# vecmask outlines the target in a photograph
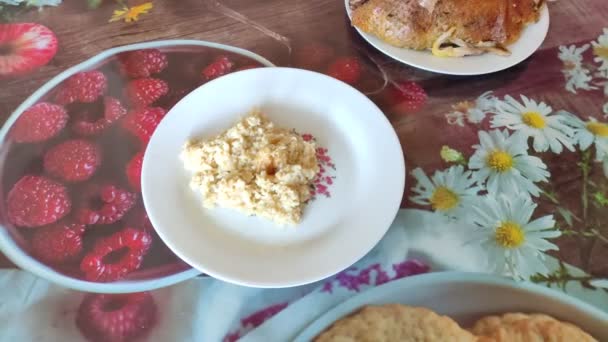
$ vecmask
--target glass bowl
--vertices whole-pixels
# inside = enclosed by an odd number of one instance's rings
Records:
[[[36,91],[15,110],[0,130],[1,199],[0,212],[0,250],[18,266],[59,285],[86,292],[113,293],[139,292],[168,286],[201,274],[176,257],[162,242],[149,222],[142,203],[136,168],[126,166],[144,151],[149,137],[162,115],[184,96],[207,81],[227,73],[255,67],[274,66],[268,60],[249,51],[215,43],[191,40],[168,40],[134,44],[109,49],[59,74]],[[36,136],[15,128],[23,112],[42,102],[60,105],[68,116],[61,129],[55,129],[51,137],[41,141]],[[39,212],[43,192],[34,189],[36,184],[52,184],[55,195],[59,190],[71,205],[56,205],[52,211]],[[93,169],[74,174],[74,161],[81,155],[71,146],[81,146],[73,140],[86,142],[95,149],[99,161],[81,164]],[[74,75],[94,70],[103,72],[107,85],[102,92],[89,89],[91,80],[78,83]],[[108,114],[109,98],[113,99],[113,115]],[[146,115],[146,109],[157,108],[156,115]],[[140,245],[124,242],[134,236]],[[156,79],[148,82],[134,81],[142,78]]]

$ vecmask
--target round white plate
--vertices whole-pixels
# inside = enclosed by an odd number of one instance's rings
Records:
[[[398,138],[385,116],[367,97],[348,85],[325,75],[305,70],[285,68],[258,68],[230,74],[203,85],[182,99],[166,116],[156,130],[145,152],[142,176],[142,193],[147,212],[160,237],[180,258],[201,271],[225,281],[253,287],[284,287],[300,285],[320,280],[343,270],[365,255],[384,236],[399,208],[405,184],[405,169],[403,153]],[[278,125],[314,135],[319,146],[327,149],[336,166],[335,177],[330,198],[319,196],[306,206],[302,222],[294,227],[281,227],[261,218],[246,216],[234,210],[219,208],[210,210],[202,208],[200,196],[189,187],[190,173],[184,170],[179,154],[185,141],[194,137],[211,138],[229,128],[254,107],[258,107]]]
[[[507,279],[489,275],[455,272],[438,272],[404,278],[371,289],[353,297],[325,313],[300,333],[294,342],[304,342],[311,341],[337,320],[366,305],[396,303],[426,307],[440,314],[449,316],[466,328],[484,315],[512,312],[544,313],[577,325],[600,341],[608,341],[608,314],[586,303],[557,291],[527,282],[517,282]]]
[[[528,26],[524,31],[518,41],[508,47],[511,52],[511,56],[500,56],[493,54],[487,54],[476,56],[468,56],[460,58],[436,57],[429,51],[420,51],[396,47],[389,44],[372,35],[355,28],[365,40],[381,52],[403,63],[422,69],[438,73],[454,75],[480,75],[500,71],[520,63],[533,54],[542,44],[547,34],[549,27],[549,11],[546,3],[541,10],[540,18],[538,22]],[[349,0],[345,0],[347,15],[351,18],[351,10],[349,4]]]

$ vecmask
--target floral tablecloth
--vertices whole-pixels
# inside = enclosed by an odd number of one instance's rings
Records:
[[[386,57],[365,43],[351,27],[345,14],[343,1],[252,1],[224,0],[150,1],[0,0],[0,112],[4,121],[30,94],[60,72],[108,48],[143,41],[165,39],[199,39],[242,47],[259,54],[276,65],[297,67],[323,72],[353,85],[379,105],[397,132],[405,154],[408,172],[401,210],[388,234],[368,256],[338,275],[315,284],[283,290],[263,290],[244,288],[201,277],[155,291],[123,295],[85,294],[57,286],[14,267],[10,260],[1,260],[0,339],[54,341],[147,339],[153,341],[180,340],[188,341],[287,340],[330,307],[368,287],[420,273],[452,269],[493,273],[550,286],[608,311],[608,230],[607,225],[608,189],[608,3],[602,0],[580,2],[550,1],[551,29],[542,47],[523,63],[502,72],[474,77],[457,77],[434,74],[409,67]],[[160,117],[195,84],[176,89],[171,82],[192,72],[210,77],[226,70],[255,67],[246,61],[212,60],[173,69],[181,57],[153,54],[146,55],[153,67],[130,66],[126,73],[147,77],[158,72],[155,88],[168,88],[153,100],[159,108],[145,114]],[[167,260],[185,267],[157,243],[144,261],[144,266]],[[57,114],[63,104],[72,112],[70,96],[81,96],[65,92],[44,110]],[[114,115],[132,117],[133,110],[109,99],[105,107],[116,109]],[[35,120],[25,124],[22,139],[36,139],[39,126]],[[332,178],[319,180],[317,195],[330,196]],[[3,175],[3,197],[19,178]],[[143,225],[137,204],[125,218]],[[9,174],[26,166],[6,162],[2,167]],[[116,158],[121,168],[131,165],[132,150],[128,156]],[[122,196],[124,189],[112,188],[102,198]],[[140,140],[150,131],[130,128]],[[27,234],[24,241],[44,241],[40,238]],[[98,222],[103,212],[85,218]],[[18,153],[42,153],[29,147]],[[151,227],[150,239],[157,239]],[[36,223],[21,221],[20,226]]]

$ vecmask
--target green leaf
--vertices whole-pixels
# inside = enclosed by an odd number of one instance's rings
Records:
[[[598,191],[593,194],[593,198],[596,203],[599,206],[608,206],[608,199],[603,193]]]
[[[103,0],[87,0],[89,8],[94,9],[98,8],[101,5],[102,1]]]
[[[558,207],[557,209],[558,213],[562,216],[568,225],[568,226],[572,227],[573,225],[573,215],[571,211],[562,207]]]

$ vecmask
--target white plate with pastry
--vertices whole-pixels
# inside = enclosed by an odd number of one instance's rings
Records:
[[[519,282],[492,275],[457,272],[435,272],[396,280],[362,292],[341,303],[316,319],[295,338],[294,342],[314,341],[318,342],[333,341],[434,341],[439,342],[468,341],[472,342],[491,341],[567,341],[594,342],[608,340],[608,314],[563,292],[527,282]]]
[[[510,1],[490,0],[345,0],[347,13],[353,26],[367,42],[385,54],[403,63],[425,70],[444,74],[459,75],[478,75],[491,73],[506,69],[520,63],[529,57],[542,45],[549,28],[549,11],[544,0],[516,0]]]
[[[224,281],[252,287],[289,287],[314,282],[332,275],[348,267],[366,254],[383,237],[399,209],[405,184],[405,166],[403,153],[395,131],[379,108],[365,96],[350,86],[323,74],[293,68],[259,68],[233,73],[209,82],[187,95],[164,118],[153,135],[145,153],[142,174],[142,193],[147,212],[160,237],[180,258],[201,271]]]

